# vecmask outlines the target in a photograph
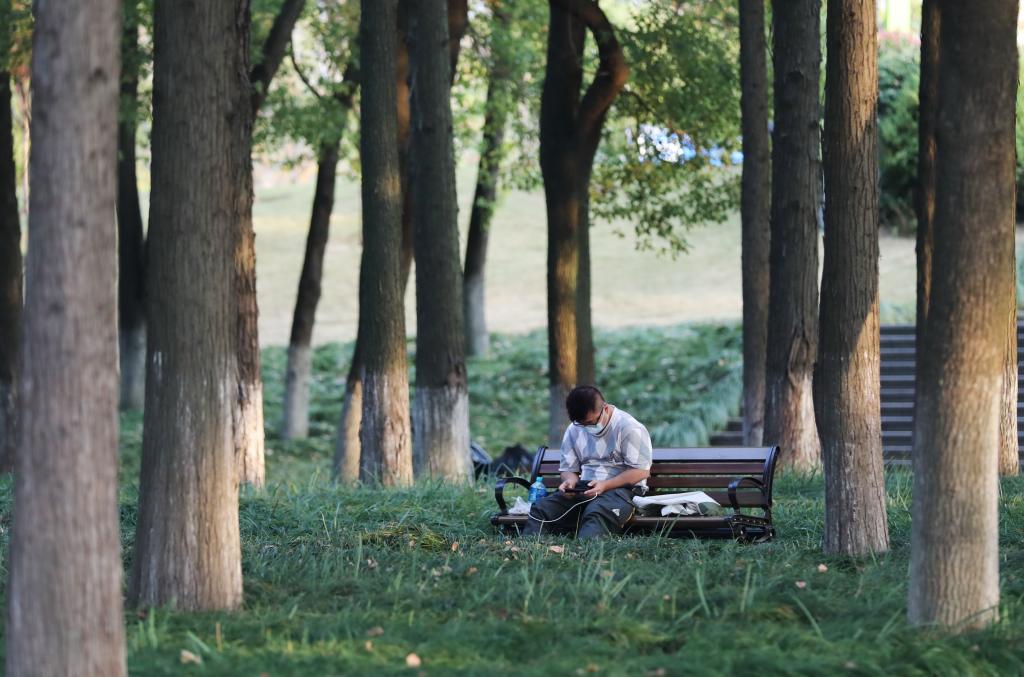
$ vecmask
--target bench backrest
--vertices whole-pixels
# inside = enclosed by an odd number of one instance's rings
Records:
[[[736,492],[740,506],[771,509],[772,485],[779,447],[705,447],[700,448],[665,448],[653,450],[651,476],[647,482],[653,493],[674,493],[692,491],[704,491],[724,506],[730,505],[726,489],[733,480],[743,477],[753,477],[761,481],[765,488],[764,493],[749,484],[742,487]],[[530,480],[531,484],[539,475],[548,488],[556,488],[561,482],[558,469],[561,456],[560,450],[541,446],[535,457]]]

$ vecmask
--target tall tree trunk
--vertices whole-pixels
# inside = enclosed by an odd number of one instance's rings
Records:
[[[255,238],[250,208],[238,222],[238,239],[234,258],[236,266],[236,301],[238,313],[237,350],[238,383],[236,389],[238,405],[235,410],[234,435],[239,481],[260,488],[265,484],[265,439],[260,347],[258,333],[258,303],[257,294]],[[262,47],[262,59],[249,73],[251,117],[255,117],[267,95],[273,78],[279,67],[291,38],[292,31],[304,7],[305,0],[285,0],[276,16],[269,35]],[[243,179],[250,193],[249,205],[252,201],[251,146],[246,152],[249,175]]]
[[[364,254],[360,274],[360,332],[365,340],[362,374],[362,419],[360,431],[360,478],[365,481],[379,481],[386,485],[409,484],[412,480],[412,459],[409,420],[409,399],[406,360],[404,308],[400,274],[400,257],[394,246],[401,241],[402,182],[395,139],[398,133],[396,91],[393,78],[396,71],[396,18],[397,0],[361,0],[360,48],[361,70],[363,74],[360,147],[363,172],[362,192]]]
[[[920,59],[917,174],[916,205],[917,218],[916,241],[916,330],[915,374],[921,374],[923,367],[923,351],[919,349],[924,343],[930,302],[934,240],[936,161],[936,120],[938,107],[939,70],[940,8],[938,0],[923,0],[921,12],[921,40]],[[917,408],[915,403],[915,420]]]
[[[775,125],[772,144],[769,322],[767,337],[766,389],[764,442],[781,446],[780,464],[793,471],[812,471],[820,466],[820,445],[815,424],[812,391],[812,371],[817,349],[818,257],[817,215],[820,177],[819,134],[820,0],[796,0],[773,3]]]
[[[564,404],[566,395],[583,375],[593,376],[593,349],[589,318],[579,319],[579,310],[589,313],[589,260],[583,263],[580,256],[589,254],[589,233],[581,234],[581,218],[587,215],[587,194],[592,166],[606,113],[628,79],[628,68],[612,27],[598,5],[591,0],[551,0],[546,72],[541,101],[540,162],[543,175],[548,223],[548,263],[549,441],[558,443],[568,422]],[[593,80],[581,98],[583,46],[587,29],[594,35],[600,61]],[[582,289],[588,298],[580,299],[580,276],[585,278]],[[580,356],[581,345],[586,355]]]
[[[308,434],[309,410],[309,392],[312,363],[311,343],[316,309],[320,297],[324,254],[328,240],[330,219],[333,210],[335,185],[340,142],[358,85],[358,63],[355,53],[345,69],[341,89],[333,93],[332,97],[340,106],[341,126],[339,138],[326,141],[321,145],[318,161],[318,171],[309,230],[294,312],[288,353],[281,434],[284,439],[306,438]],[[313,90],[318,98],[324,96]]]
[[[236,263],[240,223],[251,221],[251,167],[249,160],[252,125],[248,79],[248,1],[185,4],[156,0],[154,23],[155,65],[154,69],[153,184],[147,269],[148,353],[139,511],[129,599],[136,606],[172,604],[183,610],[234,609],[243,601],[238,509],[238,475],[233,422],[238,408],[238,277]]]
[[[294,311],[288,350],[281,436],[286,440],[307,438],[308,434],[309,414],[309,395],[312,366],[312,337],[316,308],[320,297],[324,253],[328,239],[330,220],[333,207],[339,149],[338,143],[328,142],[321,146],[318,158],[318,169],[309,230],[306,243],[305,254]]]
[[[124,675],[126,671],[117,482],[117,325],[115,208],[120,25],[120,3],[113,0],[83,0],[73,3],[40,3],[36,5],[33,44],[34,145],[30,165],[32,187],[26,285],[27,297],[21,361],[19,447],[17,459],[6,634],[6,673],[12,675]]]
[[[469,456],[469,419],[462,309],[462,292],[450,90],[451,68],[445,0],[423,0],[417,3],[411,32],[412,76],[411,80],[413,217],[417,307],[416,384],[413,414],[413,459],[415,474],[455,481],[468,481],[472,474]]]
[[[820,343],[814,383],[817,424],[821,439],[826,483],[824,552],[858,556],[889,550],[881,437],[880,392],[880,365],[877,123],[878,84],[875,0],[828,0],[824,151],[825,203],[824,269],[821,285]]]
[[[470,215],[463,280],[464,296],[464,318],[467,353],[472,356],[485,356],[488,351],[489,338],[485,314],[485,268],[490,226],[495,207],[506,123],[511,103],[508,99],[506,81],[508,69],[501,49],[494,49],[486,99],[484,124],[476,186]],[[496,30],[507,26],[508,16],[498,9],[495,14]]]
[[[584,176],[580,182],[578,200],[580,208],[577,231],[579,252],[578,263],[576,307],[577,337],[577,379],[580,384],[592,384],[596,383],[595,348],[593,334],[591,294],[592,289],[591,280],[589,201],[590,166],[580,168]]]
[[[145,362],[146,352],[144,294],[144,236],[136,173],[136,144],[139,53],[138,34],[138,21],[132,8],[128,8],[124,18],[122,45],[124,67],[121,83],[121,107],[127,114],[121,116],[118,127],[117,208],[119,271],[118,283],[120,367],[121,374],[120,393],[120,407],[125,410],[142,409],[145,392]]]
[[[540,163],[543,175],[548,228],[547,294],[549,373],[549,444],[559,443],[568,421],[564,403],[568,392],[578,383],[577,360],[578,346],[576,312],[579,245],[577,232],[580,209],[578,202],[577,177],[578,165],[573,144],[575,137],[575,120],[583,74],[581,60],[586,33],[583,24],[561,5],[550,2],[549,27],[545,79],[542,91],[540,122]]]
[[[0,473],[13,469],[17,437],[16,425],[17,417],[17,370],[22,301],[22,276],[21,233],[16,189],[17,183],[13,141],[10,76],[6,71],[0,71]]]
[[[1013,276],[1008,264],[1014,249],[1014,108],[1017,78],[1016,26],[1017,4],[1014,0],[986,0],[965,4],[949,0],[941,3],[940,71],[936,135],[936,155],[934,269],[944,273],[933,277],[918,383],[918,413],[915,424],[914,474],[908,620],[913,624],[934,624],[955,632],[987,626],[997,618],[999,599],[998,519],[999,424],[1008,329],[1007,313]]]
[[[770,199],[771,166],[768,127],[768,87],[767,78],[764,0],[739,0],[742,131],[743,156],[741,197],[743,328],[743,378],[744,384],[743,407],[743,431],[744,443],[751,446],[761,446],[764,428],[765,374],[769,295]]]
[[[396,18],[397,26],[395,60],[398,162],[402,185],[401,234],[399,256],[400,286],[403,299],[411,271],[413,251],[412,203],[408,172],[408,158],[410,123],[409,72],[409,56],[406,40],[406,19],[410,8],[407,0],[400,0]],[[345,392],[335,449],[334,468],[335,479],[346,481],[356,479],[350,473],[360,467],[360,428],[362,417],[362,357],[363,313],[360,313],[359,326]],[[448,0],[449,52],[452,74],[454,74],[460,50],[461,39],[468,25],[468,5],[466,0]],[[366,263],[365,250],[360,265]]]

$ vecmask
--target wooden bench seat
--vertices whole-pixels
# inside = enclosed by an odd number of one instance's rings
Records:
[[[775,532],[772,522],[772,490],[778,447],[731,447],[654,449],[648,495],[694,491],[704,491],[731,513],[714,516],[640,516],[639,511],[627,525],[627,533],[651,532],[674,536],[735,538],[746,541],[770,541]],[[530,478],[502,477],[496,481],[495,496],[500,511],[491,517],[492,524],[507,532],[516,533],[527,521],[528,515],[509,515],[503,489],[510,483],[527,488],[540,476],[548,490],[556,489],[561,482],[559,471],[560,451],[541,446],[536,453]]]

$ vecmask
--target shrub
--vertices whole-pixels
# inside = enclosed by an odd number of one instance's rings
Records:
[[[879,89],[878,112],[880,192],[880,216],[882,225],[902,234],[913,234],[916,229],[915,199],[917,172],[920,43],[916,35],[884,32],[879,34]],[[1018,87],[1015,142],[1016,154],[1017,213],[1024,213],[1024,105],[1024,92]]]
[[[902,233],[912,233],[917,225],[914,204],[916,185],[918,137],[919,42],[906,34],[881,33],[879,37],[879,58],[878,62],[879,84],[878,115],[880,194],[880,216],[882,224]]]

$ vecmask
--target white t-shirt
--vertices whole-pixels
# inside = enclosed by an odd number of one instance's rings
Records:
[[[618,408],[614,408],[608,424],[598,435],[593,435],[580,426],[570,424],[565,431],[561,446],[562,455],[559,470],[578,473],[583,481],[610,479],[631,468],[650,469],[652,462],[652,445],[648,430],[632,416]],[[637,486],[646,487],[646,481],[641,481]]]

